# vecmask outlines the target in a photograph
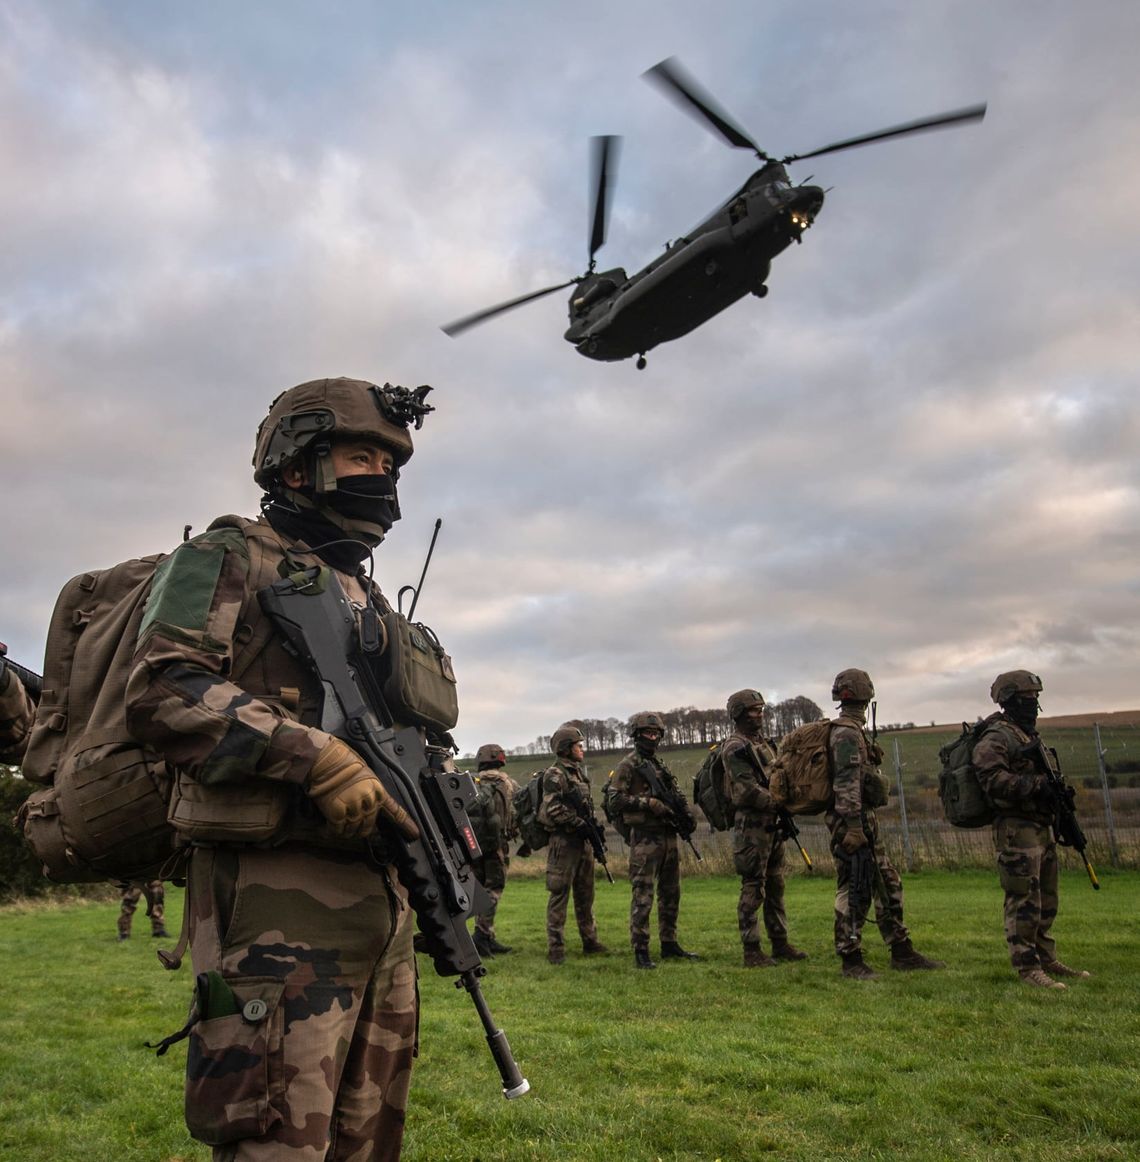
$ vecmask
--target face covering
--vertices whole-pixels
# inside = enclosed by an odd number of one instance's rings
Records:
[[[1038,701],[1036,695],[1019,695],[1009,700],[1005,707],[1006,713],[1015,724],[1028,732],[1034,732],[1039,711]]]
[[[640,733],[634,740],[635,751],[642,757],[649,758],[653,757],[657,748],[659,739],[651,739]]]

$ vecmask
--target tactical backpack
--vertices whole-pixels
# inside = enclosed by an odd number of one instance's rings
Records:
[[[797,728],[781,740],[776,758],[769,771],[769,789],[774,805],[783,808],[793,815],[811,815],[820,814],[831,808],[834,802],[829,746],[832,720],[824,719]]]
[[[614,771],[611,771],[603,785],[601,794],[603,811],[605,818],[625,842],[629,841],[631,834],[631,827],[625,820],[623,815],[615,809],[613,802],[615,792],[613,785]]]
[[[713,830],[726,831],[732,829],[735,819],[735,809],[727,792],[725,769],[720,753],[723,743],[718,743],[710,747],[694,778],[693,787],[693,801],[701,809]]]
[[[534,851],[544,847],[549,843],[550,831],[537,819],[542,798],[545,769],[532,774],[512,796],[512,808],[517,832],[524,845]]]
[[[984,720],[980,720],[971,726],[963,722],[961,735],[939,749],[940,769],[938,792],[947,821],[956,827],[967,828],[980,828],[994,821],[995,811],[979,782],[973,760],[973,752],[980,737],[995,718],[1000,715],[995,714]]]

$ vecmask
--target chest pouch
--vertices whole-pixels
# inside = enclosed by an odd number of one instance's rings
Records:
[[[415,726],[450,731],[458,722],[458,705],[456,680],[451,660],[433,631],[422,623],[411,623],[394,609],[381,614],[386,647],[382,653],[366,653],[383,701],[394,721],[403,726]]]

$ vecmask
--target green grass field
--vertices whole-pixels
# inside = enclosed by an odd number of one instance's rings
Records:
[[[906,878],[907,915],[918,948],[949,963],[943,973],[892,973],[876,930],[867,931],[868,960],[883,972],[876,982],[843,981],[830,945],[832,889],[828,874],[790,880],[788,906],[793,939],[810,953],[809,961],[767,970],[743,970],[735,928],[736,880],[713,875],[685,883],[680,937],[705,957],[700,963],[666,963],[652,973],[633,970],[628,944],[628,883],[598,884],[597,915],[610,955],[586,959],[573,951],[561,969],[545,963],[543,926],[546,895],[540,878],[511,879],[500,910],[499,936],[517,950],[491,962],[484,991],[532,1086],[532,1094],[507,1104],[470,1001],[422,960],[421,1054],[414,1077],[404,1157],[425,1162],[482,1160],[673,1159],[1130,1159],[1140,1156],[1137,1050],[1140,1040],[1135,909],[1140,873],[1107,873],[1097,894],[1079,872],[1065,872],[1056,932],[1062,956],[1096,974],[1059,994],[1032,990],[1018,982],[1007,965],[1000,925],[1001,892],[991,872],[924,872]],[[79,902],[7,908],[0,913],[0,1157],[25,1162],[162,1162],[208,1159],[210,1151],[188,1139],[181,1118],[182,1045],[160,1060],[141,1045],[181,1026],[189,996],[190,974],[161,971],[140,916],[131,942],[115,943],[116,903]],[[168,897],[169,924],[181,918],[180,892]]]

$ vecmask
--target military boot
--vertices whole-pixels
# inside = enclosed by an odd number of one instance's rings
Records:
[[[562,965],[565,961],[565,950],[561,947],[548,949],[548,962],[553,965]]]
[[[658,966],[651,960],[647,947],[635,947],[634,952],[635,965],[639,969],[654,969]]]
[[[758,942],[754,943],[744,943],[743,950],[743,965],[747,968],[754,968],[773,967],[776,963],[773,959],[765,954]]]
[[[164,926],[152,931],[152,938],[169,938],[170,935]]]
[[[865,962],[861,951],[841,954],[842,964],[841,974],[845,977],[860,980],[878,980],[877,974]]]
[[[925,957],[914,949],[911,940],[907,939],[891,945],[891,968],[903,971],[943,969],[946,963]]]
[[[772,948],[772,957],[776,960],[797,961],[806,959],[809,955],[785,940],[773,941]]]
[[[488,938],[488,947],[493,955],[507,954],[513,951],[512,947],[503,945],[496,937],[492,936]]]
[[[1043,971],[1052,977],[1064,977],[1080,979],[1087,979],[1091,977],[1091,973],[1085,970],[1074,969],[1058,961],[1053,961],[1042,965]]]
[[[583,950],[584,954],[589,955],[605,954],[609,951],[607,946],[596,940],[583,942]]]
[[[663,941],[661,945],[661,959],[667,959],[700,960],[699,955],[685,950],[682,947],[677,941]]]
[[[1022,981],[1033,986],[1053,990],[1064,990],[1068,987],[1062,982],[1052,979],[1041,967],[1035,967],[1019,970],[1019,976]]]
[[[494,954],[489,937],[483,932],[476,930],[473,936],[473,943],[477,951],[481,957],[488,958],[493,957]]]

